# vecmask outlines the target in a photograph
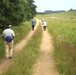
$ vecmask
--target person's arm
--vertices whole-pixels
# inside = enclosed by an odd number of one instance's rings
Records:
[[[16,36],[13,36],[13,40],[14,38]]]
[[[12,29],[13,33],[12,36],[14,40],[15,34],[13,30]]]

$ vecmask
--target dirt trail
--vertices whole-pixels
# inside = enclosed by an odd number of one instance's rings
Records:
[[[16,52],[17,52],[23,49],[23,46],[24,48],[27,44],[29,40],[30,40],[34,33],[37,28],[38,24],[39,24],[39,20],[37,19],[36,18],[37,23],[35,27],[35,30],[34,31],[30,31],[28,34],[20,43],[16,44],[16,46],[14,48],[14,54],[12,59],[8,59],[7,61],[7,59],[3,59],[0,64],[0,75],[4,74],[2,73],[5,72],[8,68],[11,64],[12,64],[14,59],[15,59],[15,56]]]
[[[45,31],[43,31],[42,44],[41,42],[40,50],[40,54],[36,61],[35,66],[34,64],[33,75],[59,75],[59,73],[57,71],[55,63],[53,54],[54,52],[54,50],[52,44],[52,36],[51,38],[47,30]]]

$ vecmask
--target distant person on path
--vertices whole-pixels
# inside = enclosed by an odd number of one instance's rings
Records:
[[[40,20],[42,21],[42,25],[43,25],[44,19]]]
[[[43,28],[45,32],[46,30],[47,22],[45,21],[43,21]]]
[[[32,19],[31,21],[32,25],[32,29],[34,32],[34,28],[36,24],[36,23],[35,19]]]
[[[8,58],[12,58],[13,52],[13,46],[14,40],[13,42],[15,34],[13,30],[11,29],[11,25],[8,25],[6,29],[3,31],[2,36],[3,41],[5,46],[5,56],[8,60]]]

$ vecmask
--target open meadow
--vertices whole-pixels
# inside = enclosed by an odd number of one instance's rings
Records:
[[[47,27],[49,31],[50,35],[54,36],[53,37],[53,41],[54,41],[53,43],[55,51],[54,53],[56,61],[56,63],[58,70],[61,75],[76,75],[76,11],[68,11],[70,12],[66,12],[54,14],[39,15],[37,16],[39,19],[43,19],[48,22]]]

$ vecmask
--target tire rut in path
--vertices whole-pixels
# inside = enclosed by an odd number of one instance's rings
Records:
[[[15,58],[16,52],[17,52],[23,49],[27,44],[29,40],[30,40],[34,33],[37,28],[37,27],[39,24],[39,20],[35,19],[37,20],[37,25],[36,23],[35,30],[34,31],[30,31],[28,34],[20,43],[16,44],[16,46],[14,48],[14,54],[12,59],[3,59],[0,64],[0,75],[2,75],[8,68],[9,67],[11,66]]]
[[[57,71],[55,63],[53,54],[54,52],[54,50],[52,44],[52,36],[51,38],[47,30],[45,31],[43,31],[42,44],[41,42],[40,50],[40,54],[36,61],[35,65],[34,63],[33,71],[33,75],[59,75],[58,71]]]

